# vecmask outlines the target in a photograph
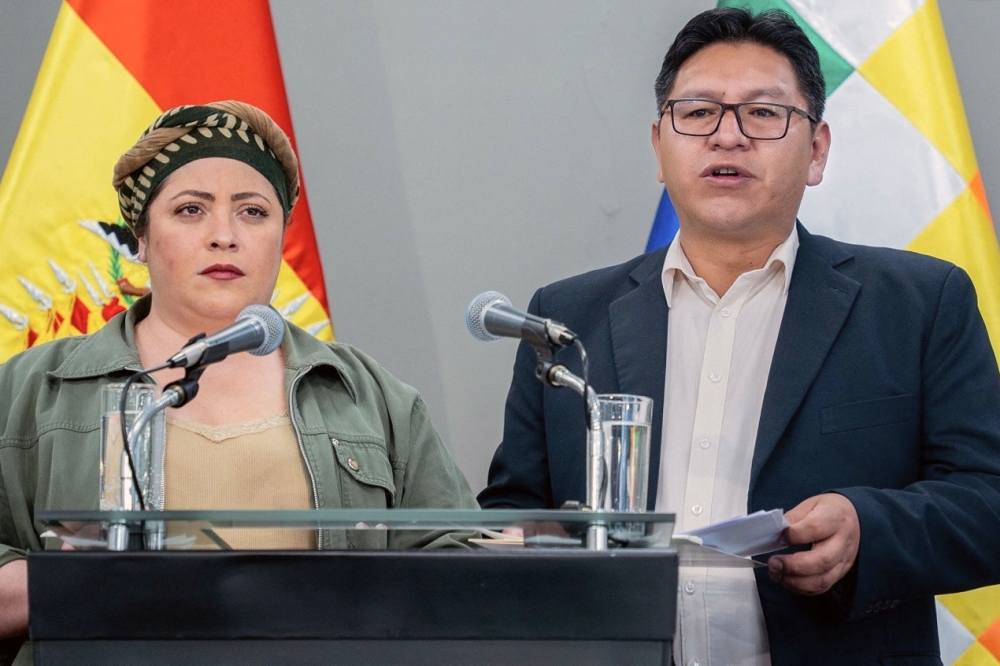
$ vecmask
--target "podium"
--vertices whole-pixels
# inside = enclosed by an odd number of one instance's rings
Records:
[[[670,666],[675,617],[678,554],[670,549],[652,547],[589,551],[582,548],[306,552],[202,551],[42,551],[29,553],[30,632],[37,666],[103,664],[401,664],[652,664]],[[425,511],[408,525],[468,528],[473,525],[526,524],[525,520],[490,522],[491,514],[551,516],[570,512],[450,512],[451,520],[427,520]],[[289,525],[357,526],[359,512],[329,511],[317,519],[318,512],[289,512],[301,517]],[[61,518],[40,516],[50,524],[80,525],[83,512],[60,512]],[[255,522],[208,519],[217,527]],[[229,517],[246,512],[215,512]],[[408,512],[394,509],[381,517]],[[455,514],[475,514],[456,521]]]

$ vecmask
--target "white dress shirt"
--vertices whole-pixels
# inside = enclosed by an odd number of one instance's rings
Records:
[[[766,385],[799,243],[794,227],[790,236],[776,248],[762,268],[742,274],[722,297],[696,275],[682,248],[682,236],[668,248],[662,274],[665,297],[669,308],[661,458],[656,510],[676,513],[676,532],[682,532],[746,514],[752,459]],[[770,666],[769,645],[752,569],[683,567],[679,568],[678,623],[673,656],[679,666]]]

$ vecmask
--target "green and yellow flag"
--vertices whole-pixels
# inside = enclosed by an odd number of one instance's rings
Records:
[[[172,0],[168,2],[121,0],[65,0],[60,10],[25,116],[0,185],[0,362],[22,350],[56,338],[94,331],[148,290],[148,274],[136,256],[135,241],[123,226],[111,180],[114,163],[157,116],[170,107],[236,98],[262,108],[283,128],[295,144],[268,0],[232,0],[226,1]],[[283,315],[323,339],[333,339],[321,265],[304,188],[289,228],[273,304]]]
[[[831,124],[833,143],[823,184],[807,190],[799,215],[810,231],[855,243],[903,248],[943,258],[965,268],[975,284],[981,310],[995,348],[1000,354],[1000,251],[936,0],[841,0],[826,2],[811,0],[721,0],[720,6],[748,7],[755,12],[774,7],[788,12],[809,36],[819,53],[828,91],[827,119]],[[1000,666],[1000,586],[938,598],[938,621],[943,663],[950,666]]]

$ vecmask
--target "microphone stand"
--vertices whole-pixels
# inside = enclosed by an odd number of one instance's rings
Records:
[[[137,441],[140,434],[158,413],[169,407],[179,407],[193,399],[197,395],[199,387],[198,382],[207,365],[200,363],[185,368],[185,377],[167,385],[159,398],[144,408],[138,415],[129,431],[125,446],[131,447],[131,443]],[[135,507],[132,497],[133,487],[140,483],[139,479],[133,479],[123,451],[122,458],[122,471],[121,506],[126,510],[131,510]],[[112,551],[123,551],[129,549],[129,530],[125,523],[114,523],[109,526],[108,549]],[[162,523],[158,521],[147,530],[144,520],[140,522],[141,531],[147,535],[147,550],[161,550],[164,536],[164,528]],[[152,468],[159,467],[160,495],[162,499],[164,478],[163,472],[166,450],[164,445],[162,460],[149,462]],[[190,340],[188,345],[206,336],[203,332]],[[127,474],[129,483],[125,483]]]
[[[579,377],[572,373],[564,365],[553,363],[556,349],[548,337],[524,335],[525,339],[534,349],[538,357],[536,376],[541,382],[557,387],[567,387],[578,393],[586,401],[588,415],[587,448],[586,507],[593,511],[599,511],[603,508],[607,474],[604,453],[604,442],[601,427],[599,405],[596,392]],[[595,523],[587,526],[587,550],[604,551],[608,550],[608,525]]]

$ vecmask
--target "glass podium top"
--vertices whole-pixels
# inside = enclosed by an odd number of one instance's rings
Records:
[[[683,535],[673,535],[675,516],[669,513],[596,512],[583,510],[526,510],[504,509],[476,510],[434,509],[323,509],[319,510],[215,510],[151,511],[45,510],[35,514],[48,536],[56,536],[75,550],[236,550],[315,549],[320,544],[323,550],[370,549],[374,550],[456,546],[469,550],[588,549],[588,533],[598,526],[605,531],[608,549],[676,549],[682,566],[738,568],[762,566],[761,562],[701,546]],[[289,543],[281,539],[297,530],[299,537],[311,541],[310,545],[268,547],[268,543]]]
[[[241,549],[239,543],[253,542],[265,532],[279,544],[288,531],[322,531],[324,548],[353,548],[364,542],[375,548],[409,547],[431,545],[463,545],[475,548],[500,549],[535,547],[586,548],[588,529],[596,525],[606,527],[610,547],[669,547],[675,514],[600,512],[577,510],[523,510],[503,509],[481,510],[427,509],[321,509],[317,510],[249,510],[111,511],[48,510],[37,512],[36,518],[48,532],[47,536],[57,536],[75,549],[106,549],[115,538],[114,533],[126,530],[144,540],[148,549]]]
[[[504,509],[477,510],[433,509],[320,509],[316,510],[227,510],[107,511],[51,510],[38,512],[37,519],[46,526],[65,524],[155,521],[168,523],[177,522],[204,522],[220,528],[257,528],[364,529],[368,528],[395,529],[494,529],[541,523],[555,523],[568,527],[601,524],[634,523],[672,528],[675,514],[651,513],[598,512],[575,510],[526,510]]]

